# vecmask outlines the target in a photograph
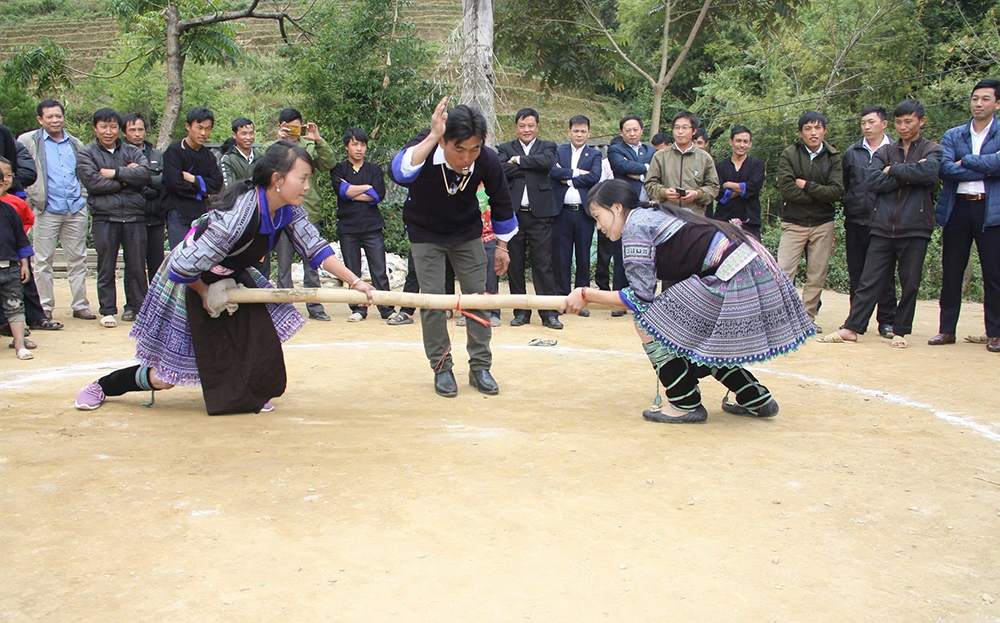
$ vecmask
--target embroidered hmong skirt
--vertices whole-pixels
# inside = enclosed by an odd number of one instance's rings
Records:
[[[136,359],[142,364],[154,368],[158,377],[165,382],[175,385],[197,385],[201,382],[186,307],[186,285],[170,280],[168,267],[170,258],[168,254],[150,285],[146,296],[130,334],[136,342]],[[291,303],[275,304],[267,303],[266,307],[280,342],[285,342],[304,326],[305,321]],[[248,272],[255,286],[261,288],[274,287],[257,270],[250,268]],[[224,313],[220,318],[225,318],[229,315]]]
[[[693,276],[670,287],[649,303],[637,299],[629,288],[624,291],[638,311],[633,312],[635,319],[643,329],[671,353],[695,363],[712,367],[730,367],[765,361],[795,350],[815,332],[793,284],[782,271],[772,269],[759,257],[755,257],[726,281],[715,276]]]

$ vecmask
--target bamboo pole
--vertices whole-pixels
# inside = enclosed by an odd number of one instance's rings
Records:
[[[550,310],[558,309],[565,297],[553,296],[500,294],[440,295],[377,290],[372,292],[373,304],[400,307],[411,307],[425,309],[517,309]],[[299,288],[293,289],[240,288],[227,290],[230,303],[320,303],[367,304],[367,297],[361,291],[332,288]],[[607,306],[591,303],[588,307],[592,309],[611,309]]]

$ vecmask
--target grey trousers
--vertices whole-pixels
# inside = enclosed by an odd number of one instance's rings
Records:
[[[52,262],[58,240],[63,248],[72,298],[71,306],[74,311],[89,310],[90,305],[86,293],[86,278],[88,270],[86,263],[86,240],[89,229],[88,210],[85,208],[74,214],[57,214],[47,211],[36,213],[33,244],[35,252],[36,282],[42,306],[46,312],[52,312],[55,306]]]
[[[277,283],[277,288],[293,288],[291,269],[294,249],[288,235],[281,235],[275,244],[274,251],[277,257],[278,272]],[[320,288],[320,281],[318,271],[312,268],[307,261],[303,261],[303,288]],[[311,314],[324,312],[323,304],[316,303],[307,303],[307,311]]]
[[[421,292],[429,294],[445,294],[446,259],[453,267],[463,294],[481,293],[485,291],[487,273],[485,248],[480,237],[470,241],[450,243],[411,243],[411,252]],[[425,352],[431,367],[437,371],[452,370],[453,364],[449,350],[450,340],[444,310],[423,309],[420,314]],[[493,362],[490,349],[491,329],[488,310],[468,310],[473,314],[486,321],[485,324],[469,319],[466,328],[470,370],[488,370]]]

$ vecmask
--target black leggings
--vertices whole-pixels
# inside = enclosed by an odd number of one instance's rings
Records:
[[[753,374],[741,367],[728,367],[714,368],[692,363],[680,357],[664,362],[657,371],[658,376],[665,389],[668,401],[676,409],[690,412],[701,406],[701,398],[698,380],[711,375],[736,395],[737,403],[751,411],[755,411],[770,401],[771,397],[769,390],[756,379]]]

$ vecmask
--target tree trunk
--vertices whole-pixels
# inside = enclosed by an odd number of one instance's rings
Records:
[[[184,57],[181,53],[180,34],[180,14],[176,3],[171,1],[162,14],[166,22],[166,76],[167,82],[166,103],[157,140],[157,148],[163,150],[170,144],[173,130],[179,118],[183,104],[183,73]]]
[[[660,131],[659,129],[661,116],[661,111],[662,101],[665,90],[665,85],[661,84],[653,85],[652,117],[649,136],[651,137]]]
[[[486,117],[488,128],[487,143],[492,146],[497,142],[495,132],[497,126],[494,91],[493,86],[495,79],[493,67],[493,26],[494,20],[492,0],[463,0],[462,51],[461,60],[460,103],[480,109]]]

